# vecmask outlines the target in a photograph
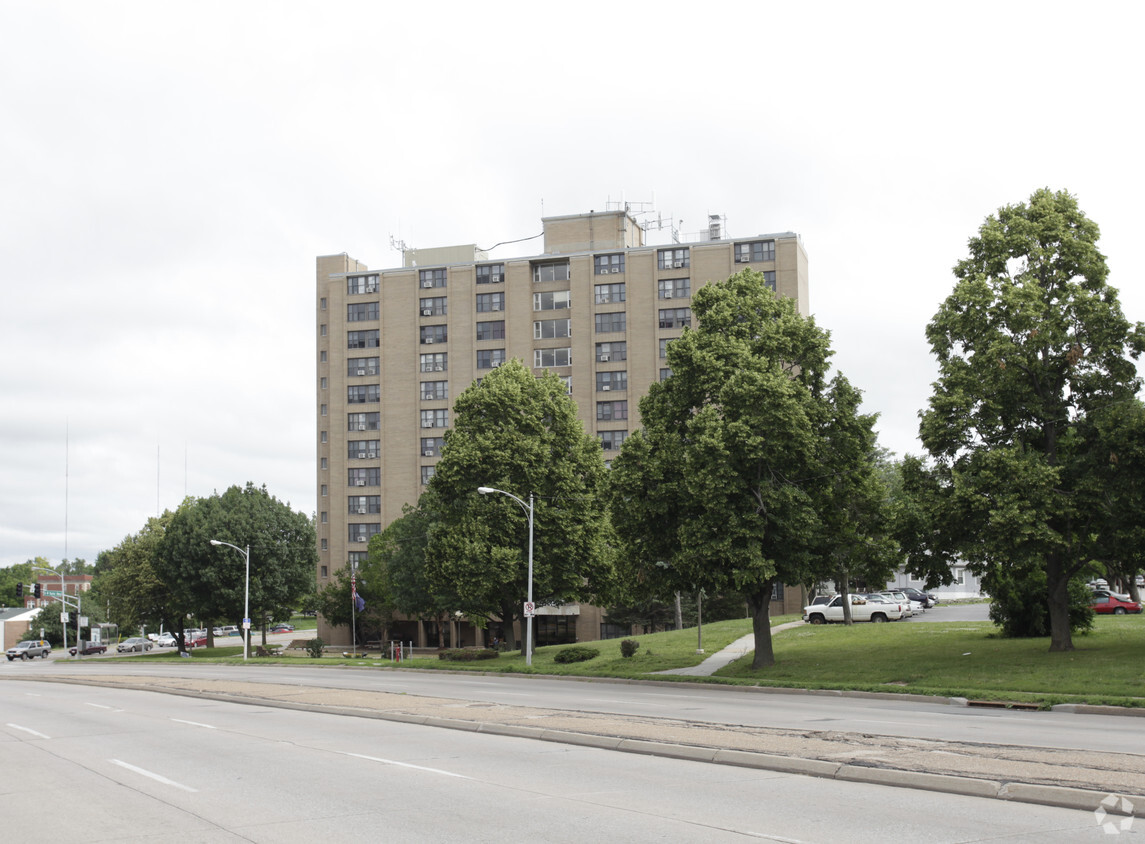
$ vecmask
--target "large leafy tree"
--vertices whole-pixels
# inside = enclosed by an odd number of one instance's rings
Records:
[[[100,554],[97,565],[97,573],[92,590],[94,598],[110,610],[111,618],[123,632],[131,633],[142,627],[157,629],[162,626],[181,637],[187,607],[179,603],[173,591],[156,573],[155,564],[157,553],[167,528],[175,516],[170,510],[161,516],[149,518],[142,531],[124,538],[115,548]]]
[[[295,603],[307,593],[313,580],[317,559],[314,525],[306,515],[295,511],[269,494],[265,487],[259,488],[249,483],[244,487],[233,486],[220,495],[186,500],[173,515],[155,559],[155,574],[171,589],[179,605],[191,608],[201,622],[241,620],[244,607],[245,569],[243,556],[224,546],[211,546],[209,540],[216,539],[250,551],[250,610],[256,626],[287,617]]]
[[[671,378],[653,385],[640,405],[642,428],[627,439],[610,473],[610,501],[613,524],[622,542],[619,557],[628,582],[641,582],[658,594],[692,585],[710,593],[733,591],[745,596],[753,621],[756,645],[754,668],[774,665],[768,608],[775,584],[805,582],[815,573],[823,546],[823,476],[833,471],[824,464],[824,437],[833,416],[825,377],[830,353],[828,334],[798,312],[793,301],[775,296],[760,273],[746,269],[723,282],[705,285],[692,298],[698,326],[667,346]]]
[[[950,514],[936,540],[980,572],[1003,583],[1005,570],[1043,572],[1052,651],[1072,650],[1070,583],[1095,555],[1095,532],[1102,515],[1092,496],[1093,440],[1086,437],[1085,419],[1116,404],[1131,401],[1140,386],[1134,362],[1145,346],[1145,330],[1123,316],[1115,289],[1107,283],[1108,267],[1097,247],[1098,227],[1082,213],[1071,194],[1041,189],[1023,203],[1007,206],[988,218],[969,243],[969,256],[955,266],[956,285],[927,328],[927,337],[941,369],[919,431],[935,463],[933,487],[944,497]]]
[[[512,637],[512,623],[521,618],[527,590],[528,528],[525,509],[503,494],[479,495],[479,486],[503,490],[526,502],[534,496],[534,601],[540,605],[592,599],[609,584],[611,571],[602,488],[605,471],[600,444],[585,431],[563,382],[550,372],[537,377],[519,361],[510,360],[464,391],[454,405],[454,426],[446,435],[442,455],[421,506],[429,523],[425,556],[429,585],[434,594],[453,598],[456,609],[475,619],[499,619]]]

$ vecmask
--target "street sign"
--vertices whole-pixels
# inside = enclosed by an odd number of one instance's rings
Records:
[[[43,594],[50,597],[59,597],[63,595],[62,590],[43,590]]]
[[[535,614],[535,602],[525,602],[523,606],[524,606],[524,617],[533,617]]]
[[[61,612],[60,618],[62,624],[67,624],[69,620],[69,612]]]

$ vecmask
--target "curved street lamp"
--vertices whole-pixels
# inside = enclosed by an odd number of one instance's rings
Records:
[[[244,555],[245,561],[245,587],[244,610],[243,624],[244,634],[244,661],[248,659],[249,647],[250,628],[249,599],[249,543],[246,547],[245,550],[228,542],[211,539],[209,543],[213,546],[225,545],[235,550]]]
[[[477,490],[481,495],[495,493],[507,496],[517,502],[526,513],[528,520],[529,537],[528,554],[528,587],[527,602],[525,607],[526,625],[526,666],[532,666],[533,577],[534,519],[533,493],[529,494],[528,504],[516,496],[503,490],[482,486]]]

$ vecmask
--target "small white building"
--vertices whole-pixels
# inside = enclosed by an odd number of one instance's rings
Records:
[[[951,567],[954,580],[950,585],[926,589],[924,580],[914,578],[902,569],[897,572],[893,580],[888,583],[888,588],[912,587],[935,595],[942,601],[988,597],[982,589],[980,579],[963,564],[956,564]]]

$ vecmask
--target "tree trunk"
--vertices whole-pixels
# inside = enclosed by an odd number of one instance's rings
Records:
[[[751,614],[753,630],[755,641],[755,648],[752,666],[753,670],[771,667],[775,664],[771,636],[769,611],[770,607],[771,585],[769,582],[764,589],[748,597],[749,610]]]
[[[1047,573],[1048,603],[1051,639],[1050,652],[1073,651],[1072,635],[1069,616],[1069,580],[1060,552],[1051,552],[1047,559]]]
[[[853,625],[852,607],[850,599],[850,595],[849,572],[845,569],[840,572],[839,581],[840,588],[839,593],[842,599],[843,615],[843,624],[848,625]]]
[[[682,605],[681,596],[680,592],[675,592],[675,630],[683,630]]]

